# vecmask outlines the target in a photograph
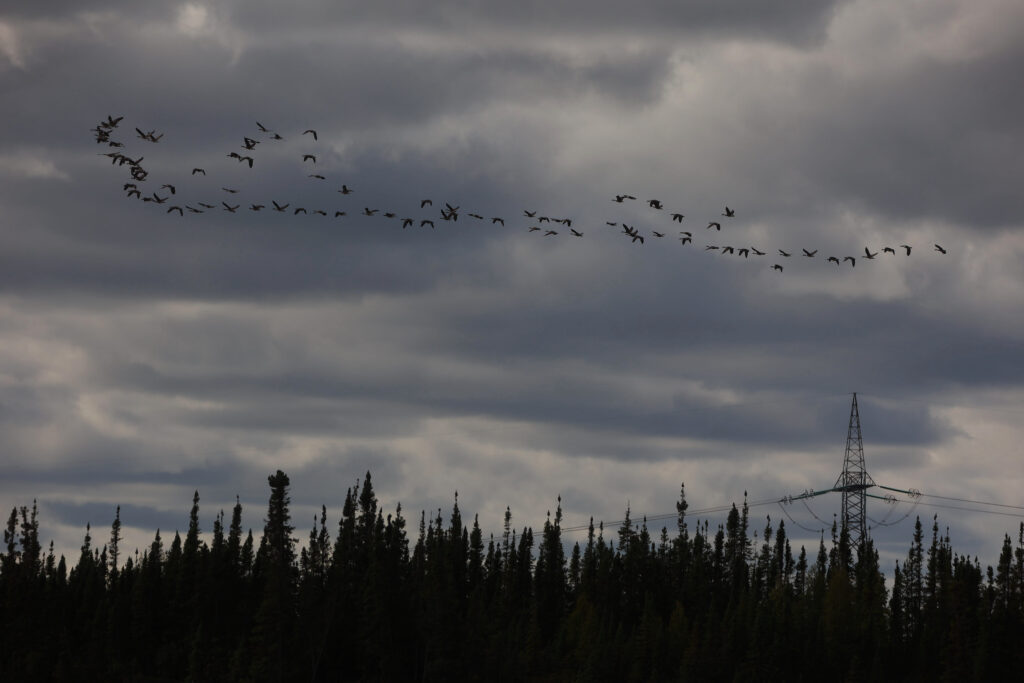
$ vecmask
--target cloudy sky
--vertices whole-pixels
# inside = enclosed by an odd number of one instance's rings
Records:
[[[830,487],[841,471],[852,392],[858,392],[867,466],[876,483],[954,498],[1022,506],[1024,419],[1024,88],[1024,5],[1017,0],[704,1],[467,3],[444,0],[167,2],[10,0],[0,19],[0,506],[40,505],[43,535],[73,556],[89,521],[103,540],[118,504],[132,546],[185,527],[193,490],[199,489],[203,529],[240,495],[247,527],[262,528],[269,473],[281,468],[291,476],[294,520],[303,538],[322,503],[335,525],[345,490],[369,469],[386,510],[401,502],[413,528],[421,510],[449,510],[457,490],[461,509],[497,534],[507,505],[517,526],[539,526],[561,495],[566,525],[672,512],[683,480],[692,510]],[[1015,536],[1024,511],[927,497],[913,513],[949,526],[955,549],[994,563],[1004,532]],[[791,509],[790,533],[816,546],[816,530],[840,508],[834,494]],[[875,530],[886,569],[907,553],[909,522]],[[107,151],[144,159],[143,197],[167,197],[165,205],[126,197],[129,167],[112,164]],[[111,136],[123,149],[97,143],[91,129],[109,116],[124,117]],[[868,515],[893,522],[912,510],[871,500]],[[784,512],[767,504],[751,509],[756,529]],[[459,207],[457,222],[440,218],[444,203]],[[938,508],[937,504],[1001,511],[1003,515]],[[706,246],[758,249],[746,257]],[[157,144],[138,138],[135,128],[161,135]],[[622,233],[623,223],[645,238],[643,244]],[[252,155],[253,168],[226,155]]]

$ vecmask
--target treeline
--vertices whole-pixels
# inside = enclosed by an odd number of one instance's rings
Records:
[[[989,681],[1019,676],[1024,667],[1024,523],[1015,544],[1006,535],[995,569],[956,553],[934,522],[929,543],[918,519],[905,561],[897,566],[888,591],[871,540],[854,549],[842,528],[809,553],[803,548],[794,556],[783,523],[752,531],[745,501],[715,530],[705,522],[689,527],[685,491],[681,486],[676,530],[655,532],[628,517],[612,535],[592,524],[586,539],[566,553],[561,534],[561,504],[538,531],[513,528],[508,509],[502,535],[485,539],[476,519],[467,525],[456,500],[448,516],[421,513],[412,541],[400,506],[387,515],[378,504],[369,475],[346,493],[340,522],[329,525],[324,507],[304,545],[297,542],[289,511],[289,478],[281,470],[269,477],[270,496],[261,536],[242,532],[242,505],[216,515],[209,544],[200,538],[199,494],[194,495],[187,532],[166,544],[159,530],[146,551],[123,557],[119,507],[106,542],[100,547],[89,528],[74,566],[40,547],[36,506],[12,510],[4,532],[6,551],[0,565],[0,613],[4,646],[0,662],[0,681],[339,681],[875,681]]]

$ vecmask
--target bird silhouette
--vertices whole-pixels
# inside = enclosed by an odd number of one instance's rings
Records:
[[[814,257],[816,254],[818,250],[816,249],[812,251],[806,250],[808,249],[804,249],[802,250],[805,256],[810,257]]]
[[[227,202],[222,202],[222,204],[226,210],[232,213],[235,213],[240,206],[240,205],[241,204],[232,206],[226,203]]]
[[[903,244],[899,245],[906,250],[906,256],[909,256],[911,252],[912,248],[910,245]]]
[[[421,209],[426,207],[427,206],[432,206],[432,200],[430,199],[422,199],[420,203],[420,207]]]
[[[316,156],[312,154],[304,154],[303,157],[303,162],[310,161],[312,161],[315,165],[317,161],[317,160]]]
[[[338,190],[338,192],[344,195],[346,195],[350,194],[354,191],[348,187],[349,186],[343,184],[341,189]]]
[[[840,265],[840,262],[838,258],[833,256],[831,256],[827,258],[827,262],[833,262],[837,265]]]
[[[207,174],[206,173],[205,169],[196,167],[198,168],[192,168],[192,175],[197,175],[195,174],[200,173],[205,176]]]
[[[179,215],[183,216],[183,211],[181,207],[177,206],[171,206],[171,207],[167,209],[167,213],[172,213],[170,212],[176,211],[180,214]]]
[[[778,264],[774,264],[771,268],[780,272],[783,272],[784,268],[780,265]]]
[[[869,251],[869,250],[866,246],[865,249],[865,258],[869,260],[873,259],[877,256],[878,252],[873,253]]]
[[[707,229],[709,229],[713,227],[720,232],[721,228],[721,224],[718,222],[713,221],[708,223]]]
[[[276,202],[272,200],[272,203],[275,211],[284,212],[291,204],[287,204],[281,205]]]
[[[672,220],[676,222],[680,222],[680,224],[685,217],[683,214],[677,213],[673,213],[672,216]]]
[[[433,221],[428,219],[425,219],[420,221],[420,227],[425,227],[423,226],[429,225],[432,229],[436,227]]]
[[[784,257],[791,257],[792,254],[784,251],[785,250],[779,249],[778,250],[779,254],[783,256]]]
[[[499,223],[504,226],[505,224],[504,219],[499,217],[493,217],[491,220],[493,225],[494,224],[498,224]]]
[[[316,179],[325,180],[325,176],[318,174],[309,174],[308,177]]]
[[[940,252],[942,254],[947,254],[947,250],[938,244],[934,245],[936,251]]]
[[[318,140],[318,136],[316,131],[312,129],[308,129],[303,132],[303,135],[308,134],[312,134],[314,140]]]
[[[342,217],[346,215],[346,211],[342,211],[338,210],[340,211],[335,211],[334,216],[335,217]]]
[[[727,205],[725,208],[725,212],[720,215],[724,216],[729,217],[734,217],[735,215],[735,211],[729,207]]]
[[[573,236],[581,237],[583,234],[582,232],[575,230],[577,229],[570,228],[570,231]]]
[[[298,207],[293,210],[293,215],[298,215],[300,212],[308,215],[308,213],[306,209],[302,207]]]
[[[249,207],[251,211],[259,211],[266,207],[262,204],[251,204],[250,207]]]
[[[851,267],[855,267],[856,259],[851,256],[847,256],[843,258],[844,262],[848,261],[851,263]]]
[[[883,253],[889,253],[895,255],[895,250],[892,248],[887,246],[882,249]]]

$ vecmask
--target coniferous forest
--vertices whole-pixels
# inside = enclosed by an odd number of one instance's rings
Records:
[[[842,528],[794,556],[783,523],[752,530],[746,504],[732,508],[724,527],[688,520],[685,490],[680,488],[677,529],[654,531],[627,518],[616,531],[595,527],[568,552],[560,531],[560,505],[539,530],[513,528],[509,510],[501,537],[484,537],[477,522],[463,519],[457,498],[448,515],[422,513],[410,529],[400,507],[387,513],[379,506],[369,475],[346,493],[341,520],[328,521],[325,507],[303,544],[298,541],[289,510],[289,478],[280,471],[269,477],[270,494],[261,534],[242,530],[242,505],[216,515],[208,543],[201,538],[198,492],[194,496],[186,534],[165,538],[158,530],[148,548],[130,554],[122,548],[120,509],[107,533],[87,528],[79,557],[73,564],[40,546],[36,505],[12,510],[4,534],[6,549],[0,567],[0,616],[4,643],[0,681],[733,681],[989,681],[1016,678],[1024,667],[1024,523],[1015,541],[1006,535],[995,569],[956,553],[935,521],[928,533],[918,519],[906,555],[887,586],[870,539],[855,549]]]

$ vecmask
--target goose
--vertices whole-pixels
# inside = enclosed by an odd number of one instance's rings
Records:
[[[532,226],[528,228],[528,232],[540,231],[542,229],[541,228],[536,226]]]
[[[306,209],[302,207],[298,207],[293,210],[293,215],[298,215],[300,212],[308,215],[308,213]]]
[[[616,222],[609,222],[607,220],[605,224],[609,226],[615,227],[619,224]]]
[[[731,209],[730,207],[726,206],[725,208],[725,212],[721,214],[722,216],[729,217],[734,217],[735,215],[735,210]]]
[[[349,188],[348,187],[348,186],[343,184],[341,189],[338,190],[338,192],[344,195],[352,194],[353,190]]]
[[[382,215],[387,218],[393,218],[397,215],[393,212],[386,212]]]
[[[718,250],[719,248],[718,246],[714,245],[706,245],[704,250]]]
[[[672,215],[672,219],[673,221],[681,223],[682,221],[685,217],[683,214],[677,213],[673,213]]]
[[[480,220],[484,219],[483,218],[483,216],[475,213],[466,214],[471,217]]]
[[[855,267],[855,265],[856,259],[851,256],[847,256],[843,258],[844,262],[848,261],[851,263],[851,267]]]
[[[780,265],[778,264],[774,264],[771,268],[780,272],[783,272],[784,268]]]
[[[792,254],[784,251],[785,250],[779,249],[778,250],[779,254],[783,256],[784,257],[791,257]]]
[[[163,184],[160,189],[168,189],[172,195],[176,194],[176,189],[174,185],[168,184]]]
[[[531,211],[525,210],[524,211],[524,216],[532,218],[536,216],[537,211],[529,212]]]
[[[207,174],[206,173],[205,169],[196,167],[192,169],[191,175],[195,175],[200,173],[205,176]]]
[[[371,209],[367,207],[364,207],[364,209],[363,214],[367,216],[372,216],[379,212],[379,209]]]
[[[240,204],[238,205],[232,206],[226,203],[227,202],[222,202],[223,205],[225,209],[226,210],[232,213],[235,213],[240,206]]]
[[[865,247],[865,258],[869,260],[873,259],[877,256],[878,252],[872,253],[869,251],[867,247]]]
[[[225,187],[221,187],[222,190],[231,194],[234,194],[239,192],[239,190]]]
[[[911,252],[912,248],[910,245],[903,244],[899,245],[906,250],[906,256],[909,256]]]
[[[692,238],[687,236],[686,236],[679,238],[681,242],[682,245],[685,245],[689,243],[692,243]]]
[[[316,179],[325,180],[326,180],[325,176],[324,176],[320,174],[309,174],[308,177]]]
[[[575,230],[577,229],[570,228],[570,231],[573,236],[581,237],[583,234],[582,232]]]
[[[181,207],[177,206],[170,206],[172,207],[168,208],[166,213],[170,213],[174,211],[178,211],[179,215],[183,216],[183,211]]]
[[[202,202],[198,202],[199,205],[207,209],[211,209],[216,208],[216,205],[209,204]]]
[[[947,250],[938,244],[934,245],[936,251],[940,252],[942,254],[947,254]]]
[[[803,250],[802,250],[805,256],[810,257],[814,257],[816,254],[818,250],[816,249],[812,251],[810,251],[804,248]]]
[[[883,253],[887,253],[894,254],[895,256],[895,251],[893,248],[889,247],[885,246],[887,247],[883,247]]]
[[[664,208],[660,200],[652,199],[647,201],[650,207],[658,210],[662,210]]]
[[[740,248],[737,252],[738,254],[743,256],[744,258],[748,258],[749,256],[750,249],[746,248]]]
[[[312,154],[304,154],[303,157],[303,162],[310,161],[310,160],[315,164],[316,164],[317,160],[316,156]]]
[[[721,224],[718,222],[713,221],[708,223],[707,229],[709,229],[713,227],[720,232],[721,228]]]
[[[504,219],[499,217],[492,217],[491,222],[492,220],[492,224],[497,224],[499,223],[504,226],[505,224]]]
[[[119,116],[115,118],[108,114],[107,121],[99,124],[107,128],[116,128],[119,123],[125,116]]]
[[[317,209],[319,210],[314,210],[313,213],[316,214],[326,217],[328,215],[326,211]]]
[[[547,230],[544,234],[544,236],[557,236],[558,232],[554,230]]]
[[[250,150],[255,150],[255,146],[260,143],[258,141],[244,136],[243,141],[243,149]]]
[[[415,221],[411,218],[403,218],[402,221],[402,229],[406,229],[408,227],[413,225]]]
[[[272,200],[272,203],[275,211],[284,212],[291,204],[287,204],[281,205],[276,202]]]
[[[755,254],[759,256],[763,256],[767,254],[766,253],[755,248],[751,247],[751,251]]]
[[[258,204],[251,204],[250,209],[250,210],[255,211],[259,211],[266,207],[264,206],[266,205]]]
[[[730,246],[726,246],[721,249],[722,253],[734,253],[734,248]]]
[[[420,207],[421,209],[426,207],[427,206],[432,206],[432,200],[430,199],[422,199],[420,203]]]
[[[827,262],[834,262],[837,266],[841,264],[838,258],[833,256],[831,256],[827,258]]]
[[[199,209],[193,207],[189,205],[186,205],[186,209],[191,213],[201,214],[203,211]]]
[[[257,126],[261,132],[270,132],[269,129],[264,126],[258,121],[255,122]]]
[[[338,210],[340,211],[335,211],[334,217],[342,217],[346,215],[346,211],[342,211]]]
[[[433,230],[435,227],[435,225],[433,221],[428,219],[425,219],[420,221],[420,227],[425,227],[423,226],[429,225]]]
[[[314,140],[318,140],[318,136],[316,131],[313,129],[306,129],[303,133],[303,135],[308,134],[312,134]]]
[[[666,236],[664,235],[666,234],[655,231],[652,230],[652,234],[656,237],[660,238]]]

